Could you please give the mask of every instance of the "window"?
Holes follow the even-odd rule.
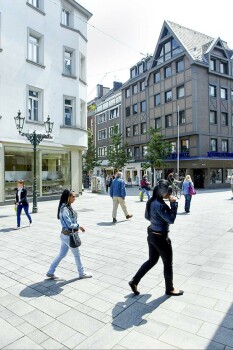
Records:
[[[139,134],[139,130],[138,125],[133,125],[133,136],[137,136]]]
[[[109,127],[109,136],[111,137],[113,134],[114,130],[114,126],[110,126],[112,127]],[[120,133],[119,132],[119,124],[117,124],[116,127],[117,127],[116,130],[116,134]]]
[[[138,112],[138,106],[139,105],[135,104],[133,106],[133,114],[137,114]]]
[[[158,71],[154,73],[154,83],[156,83],[160,82],[161,78],[160,75],[160,71]]]
[[[181,139],[181,152],[189,152],[189,140],[187,139]]]
[[[144,123],[141,123],[141,134],[146,134],[146,130],[147,132],[146,127],[146,122],[142,122]]]
[[[79,78],[84,82],[86,82],[86,57],[81,53],[80,52],[79,71]]]
[[[140,151],[139,147],[134,147],[134,158],[139,158],[140,156]]]
[[[146,110],[146,101],[144,100],[145,101],[141,101],[140,104],[140,108],[141,112],[145,112]]]
[[[210,60],[210,70],[215,71],[216,71],[216,60],[212,58]]]
[[[168,91],[166,91],[165,94],[165,103],[166,103],[172,100],[172,91],[170,90]]]
[[[140,91],[144,91],[145,89],[145,80],[141,80],[143,81],[140,81]]]
[[[176,72],[178,73],[184,71],[184,59],[177,61],[176,64]]]
[[[228,113],[222,112],[221,113],[221,125],[223,126],[227,126],[228,124]]]
[[[231,90],[231,100],[233,103],[233,90]]]
[[[228,74],[228,66],[227,62],[220,62],[220,68],[219,66],[220,70],[220,73],[224,74]]]
[[[210,124],[217,124],[217,112],[215,111],[210,111]]]
[[[170,77],[172,73],[171,68],[171,66],[168,66],[164,68],[164,78],[166,78]]]
[[[118,117],[118,108],[115,108],[110,110],[109,119],[110,120]]]
[[[136,95],[138,91],[137,88],[137,84],[136,84],[132,86],[132,92],[133,96],[135,93]]]
[[[66,48],[64,48],[64,73],[65,75],[74,76],[74,64],[75,60],[74,55],[74,50]]]
[[[145,157],[147,154],[147,146],[142,146],[142,157]]]
[[[155,58],[154,66],[156,66],[168,60],[181,52],[182,50],[177,41],[173,38],[172,37],[169,41],[160,44],[157,52]]]
[[[28,31],[28,60],[39,64],[43,64],[43,36],[40,34],[30,29]]]
[[[42,105],[42,91],[31,87],[29,87],[28,94],[28,120],[31,121],[38,122],[42,120],[42,109],[41,111]]]
[[[126,117],[130,116],[130,106],[128,108],[127,106],[125,110],[126,112]]]
[[[160,98],[160,94],[156,94],[154,97],[154,106],[156,106],[160,105],[161,101]]]
[[[70,11],[67,9],[63,8],[62,10],[61,19],[61,23],[65,26],[72,27],[73,25],[73,15],[72,11]]]
[[[106,121],[106,117],[105,113],[103,113],[97,116],[97,123],[100,124]]]
[[[126,150],[127,154],[127,156],[131,158],[132,156],[132,149],[131,148],[127,148]]]
[[[125,96],[127,99],[130,95],[130,88],[127,88],[125,91]]]
[[[228,152],[228,140],[222,140],[222,152]]]
[[[155,118],[155,129],[160,129],[161,127],[161,118],[159,117],[160,118]]]
[[[98,150],[98,156],[102,157],[107,155],[107,147],[105,146],[103,147],[99,147]]]
[[[138,74],[144,73],[143,72],[144,70],[143,63],[142,63],[138,65]]]
[[[210,139],[210,151],[215,152],[217,151],[217,139]]]
[[[217,95],[216,90],[216,86],[214,85],[209,85],[209,96],[212,97],[216,97]]]
[[[173,153],[177,152],[176,143],[175,141],[170,141],[172,142],[169,142],[171,153]]]
[[[135,77],[136,77],[137,73],[137,68],[135,67],[133,67],[130,72],[131,79]]]
[[[185,93],[184,86],[179,86],[181,87],[177,87],[177,99],[182,98],[184,97]]]
[[[167,128],[172,126],[172,115],[170,114],[168,115],[166,115],[165,118],[165,127]]]
[[[226,88],[222,88],[221,87],[220,92],[221,99],[227,100],[228,98],[227,89]]]
[[[186,119],[185,112],[184,110],[180,111],[179,112],[179,122],[180,126],[181,124],[185,124],[186,123]]]
[[[43,0],[28,0],[27,2],[34,7],[41,10],[42,12],[43,8]]]
[[[130,137],[131,135],[131,127],[129,126],[127,127],[126,128],[126,137]]]
[[[99,130],[98,133],[98,140],[102,140],[107,138],[107,129],[105,128],[106,129]]]
[[[75,124],[74,111],[74,107],[75,99],[73,98],[65,97],[64,100],[64,125],[67,126],[71,126]]]
[[[223,174],[222,170],[224,169],[219,168],[221,169],[210,169],[210,183],[213,184],[218,183],[222,183],[223,181],[223,175],[221,174]]]

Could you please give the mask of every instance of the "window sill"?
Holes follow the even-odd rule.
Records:
[[[82,127],[72,126],[64,125],[60,125],[60,128],[63,129],[68,129],[81,130],[87,132],[87,129],[83,127],[82,129]]]
[[[86,86],[87,84],[85,81],[80,78],[79,77],[79,81]]]
[[[34,10],[45,16],[46,14],[40,9],[34,6],[27,2],[26,1],[27,6],[28,6]]]
[[[73,79],[77,79],[77,76],[70,75],[62,73],[62,76],[65,77]]]
[[[26,59],[26,63],[27,62],[41,68],[45,69],[47,67],[43,65],[35,62],[28,59]]]

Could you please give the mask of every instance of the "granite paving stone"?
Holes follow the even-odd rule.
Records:
[[[184,295],[177,298],[166,296],[161,258],[156,267],[152,268],[139,284],[140,296],[134,296],[127,283],[148,258],[147,231],[148,221],[144,219],[145,204],[139,201],[137,187],[127,188],[126,202],[129,210],[135,216],[127,221],[119,207],[116,224],[112,225],[112,201],[109,195],[93,193],[86,189],[76,200],[73,205],[78,214],[78,220],[87,230],[82,236],[82,245],[80,249],[85,269],[93,275],[92,279],[77,280],[78,275],[73,255],[69,252],[57,268],[56,273],[60,278],[56,280],[49,279],[45,276],[52,261],[58,254],[60,246],[60,224],[56,217],[58,200],[38,201],[38,214],[32,214],[33,227],[23,227],[19,230],[10,230],[16,219],[12,212],[12,206],[0,206],[1,215],[0,230],[0,331],[0,348],[19,349],[86,349],[143,349],[209,349],[228,350],[233,349],[232,339],[233,325],[233,224],[232,219],[233,203],[230,189],[198,190],[198,194],[192,199],[190,215],[183,215],[184,207],[184,196],[180,198],[177,218],[175,224],[170,226],[170,236],[173,248],[174,286],[184,290]],[[208,206],[213,202],[217,202],[216,206]]]

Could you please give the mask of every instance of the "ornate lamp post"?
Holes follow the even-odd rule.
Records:
[[[33,146],[34,156],[34,171],[33,192],[33,207],[32,211],[33,213],[37,213],[38,212],[37,203],[37,183],[36,176],[37,172],[36,165],[36,155],[37,147],[43,139],[52,139],[51,135],[54,123],[50,121],[50,117],[48,116],[46,121],[44,122],[46,133],[47,134],[37,134],[35,130],[31,133],[26,133],[22,132],[23,127],[24,125],[25,117],[21,117],[21,112],[19,111],[16,117],[14,117],[17,130],[21,136],[25,136],[30,142]]]

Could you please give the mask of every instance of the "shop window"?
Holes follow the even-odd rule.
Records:
[[[223,183],[223,169],[219,168],[212,168],[214,169],[210,169],[210,184],[218,184]]]

